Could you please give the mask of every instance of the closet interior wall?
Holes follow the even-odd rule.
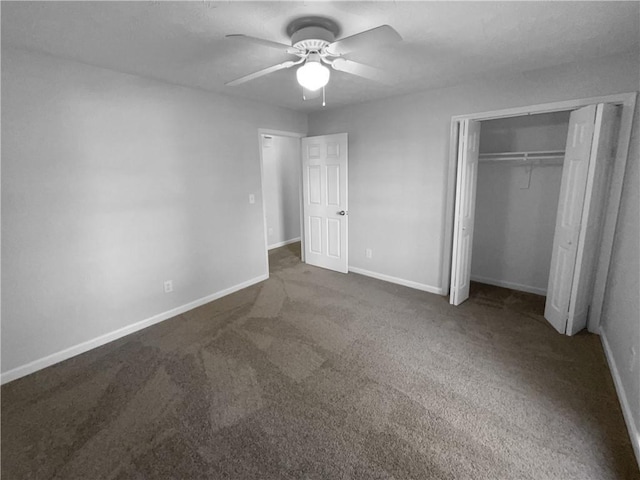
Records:
[[[483,121],[481,125],[476,205],[471,272],[471,280],[528,292],[545,295],[548,283],[557,210],[562,174],[562,157],[540,161],[521,160],[497,161],[482,154],[516,152],[564,151],[566,142],[570,112],[567,111]]]

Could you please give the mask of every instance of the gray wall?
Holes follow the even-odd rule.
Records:
[[[263,143],[262,153],[263,169],[263,186],[267,228],[267,240],[269,248],[274,248],[295,239],[300,239],[300,187],[301,177],[300,154],[300,138],[270,135],[271,139]]]
[[[306,114],[187,89],[60,59],[2,48],[2,372],[7,371],[212,294],[267,274],[261,189],[258,127],[306,131]],[[174,293],[164,294],[163,280],[173,279]],[[257,203],[249,205],[248,196],[255,193]]]
[[[349,258],[352,266],[438,288],[442,287],[441,264],[443,249],[450,124],[452,116],[563,100],[632,91],[638,88],[637,58],[633,55],[617,55],[579,64],[571,64],[509,76],[504,75],[497,78],[342,108],[312,113],[309,117],[309,135],[349,132],[349,191],[350,207]],[[371,247],[374,251],[373,259],[365,259],[365,249]]]
[[[571,111],[557,112],[489,120],[481,122],[480,153],[531,151],[550,150],[564,150],[566,145],[569,118]]]
[[[471,275],[473,280],[546,295],[562,172],[562,159],[556,162],[532,166],[528,188],[522,188],[529,177],[527,166],[520,166],[513,162],[479,162]],[[533,115],[487,121],[481,123],[480,153],[564,150],[568,129],[569,112],[557,112],[550,114]]]
[[[311,114],[309,118],[309,135],[318,135],[341,132],[349,132],[350,261],[352,266],[438,288],[442,286],[441,263],[444,247],[445,205],[451,116],[569,99],[636,91],[640,83],[637,55],[624,54],[497,78]],[[640,323],[638,316],[638,120],[634,124],[635,144],[623,193],[623,207],[616,235],[616,247],[607,292],[604,329],[614,361],[613,372],[621,372],[622,398],[627,398],[635,416],[635,424],[640,427],[639,389]],[[373,259],[365,259],[366,247],[374,247]],[[632,345],[637,352],[634,360],[631,354]]]
[[[640,136],[639,132],[640,112],[637,105],[630,150],[622,194],[621,208],[619,214],[610,269],[604,302],[601,332],[609,347],[619,375],[620,384],[624,388],[628,409],[634,416],[636,443],[636,455],[640,463],[640,299]],[[635,349],[635,358],[631,353]]]

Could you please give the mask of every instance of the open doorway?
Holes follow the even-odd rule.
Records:
[[[443,279],[451,275],[451,303],[460,305],[468,296],[472,273],[473,252],[483,246],[513,259],[476,259],[476,279],[517,289],[548,294],[544,316],[559,332],[571,335],[588,325],[597,331],[614,232],[630,136],[635,94],[622,95],[558,103],[454,118],[451,147],[456,147],[450,180],[455,180],[455,202],[449,204],[452,224],[450,273],[443,268]],[[552,119],[550,126],[536,126],[551,143],[544,145],[522,145],[535,139],[530,127],[543,117],[528,121],[523,115],[552,113],[546,120]],[[509,187],[487,184],[487,174],[482,174],[483,162],[495,171],[499,164],[505,165],[495,175],[508,178]],[[542,265],[549,256],[549,225],[554,210],[549,205],[557,202],[550,264]],[[494,224],[480,231],[478,246],[475,240],[475,225],[488,213]],[[528,136],[507,135],[519,123],[530,131]],[[559,195],[552,191],[558,180],[555,164],[560,159],[562,172]],[[566,154],[552,140],[561,133],[565,136]],[[513,238],[505,239],[494,231],[499,229],[512,231]],[[489,137],[482,148],[482,130],[489,126]],[[496,210],[507,211],[507,219],[496,220]],[[564,127],[563,114],[554,112],[570,112],[568,129]],[[476,212],[476,201],[484,199],[490,202]],[[543,285],[545,270],[549,271],[546,292]],[[533,244],[531,235],[546,238]],[[537,207],[527,210],[526,198]],[[501,280],[494,278],[509,269]],[[508,167],[515,161],[517,168]],[[528,190],[524,195],[516,190]],[[525,272],[527,263],[531,268]]]
[[[266,255],[269,264],[269,253],[279,248],[288,248],[295,252],[300,259],[301,225],[301,163],[300,158],[302,134],[264,130],[260,130],[259,134],[262,177],[262,191]]]
[[[344,273],[348,272],[348,135],[344,133],[309,137],[296,133],[259,129],[259,145],[262,189],[266,263],[268,270],[270,253],[279,248],[287,248],[304,263]]]

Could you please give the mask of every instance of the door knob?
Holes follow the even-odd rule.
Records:
[[[344,216],[347,214],[346,211],[342,210],[336,213],[339,215]]]

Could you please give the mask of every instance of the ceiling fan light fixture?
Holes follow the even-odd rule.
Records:
[[[325,66],[321,64],[319,58],[312,58],[312,56],[300,67],[299,67],[296,73],[297,80],[300,85],[310,91],[315,91],[327,85],[330,77],[330,70]]]

